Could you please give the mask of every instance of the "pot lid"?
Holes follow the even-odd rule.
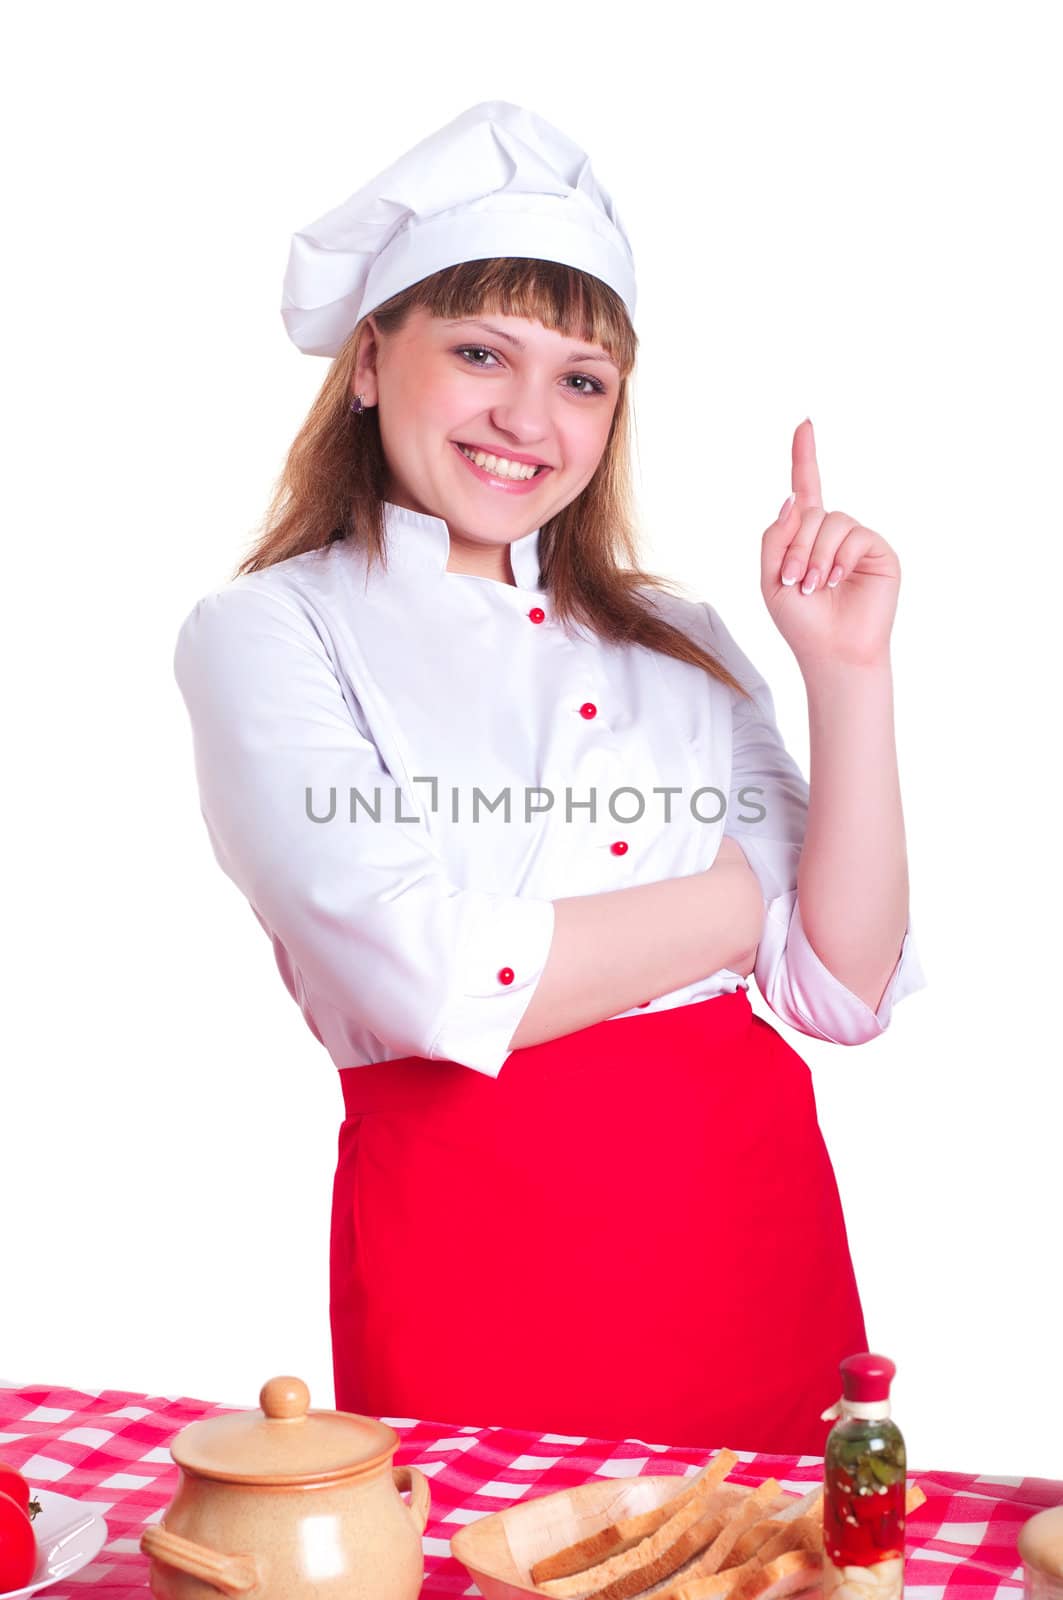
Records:
[[[293,1375],[271,1378],[260,1390],[260,1409],[211,1417],[189,1424],[177,1434],[169,1447],[174,1461],[184,1469],[206,1477],[240,1483],[291,1484],[341,1477],[367,1470],[392,1456],[400,1441],[394,1429],[379,1420],[346,1412],[309,1409],[309,1389],[303,1381]]]

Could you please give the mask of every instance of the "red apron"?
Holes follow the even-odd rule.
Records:
[[[738,991],[683,1007],[608,1021],[511,1054],[496,1080],[458,1064],[411,1057],[341,1071],[345,1106],[333,1192],[330,1307],[336,1406],[359,1413],[710,1448],[821,1455],[828,1427],[819,1414],[838,1398],[840,1358],[868,1347],[835,1178],[820,1131],[808,1066]]]

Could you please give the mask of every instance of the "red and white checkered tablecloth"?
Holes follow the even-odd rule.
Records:
[[[79,1500],[106,1518],[109,1538],[93,1563],[43,1592],[54,1600],[81,1600],[86,1583],[97,1587],[97,1600],[124,1600],[147,1594],[148,1561],[138,1547],[144,1525],[160,1520],[177,1487],[178,1471],[167,1448],[174,1435],[189,1422],[240,1408],[181,1397],[32,1386],[0,1389],[0,1459],[20,1469],[32,1484]],[[395,1464],[416,1464],[431,1480],[433,1507],[425,1535],[425,1596],[460,1596],[479,1592],[450,1551],[449,1538],[458,1528],[514,1502],[600,1478],[692,1472],[715,1452],[628,1440],[620,1442],[388,1417],[400,1438]],[[1015,1539],[1023,1522],[1041,1508],[1063,1503],[1063,1482],[910,1470],[928,1502],[909,1517],[905,1600],[1008,1600],[1022,1592]],[[731,1480],[756,1485],[772,1475],[786,1488],[803,1491],[821,1479],[821,1458],[742,1454]]]

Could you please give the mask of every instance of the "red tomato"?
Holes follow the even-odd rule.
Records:
[[[0,1491],[8,1495],[16,1501],[28,1515],[28,1510],[31,1493],[29,1484],[16,1469],[5,1463],[0,1462]]]
[[[0,1491],[0,1594],[24,1587],[32,1581],[37,1558],[36,1540],[30,1520],[19,1504],[6,1493]]]

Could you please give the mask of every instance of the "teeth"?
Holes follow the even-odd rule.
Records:
[[[481,451],[473,451],[464,446],[459,445],[459,450],[477,465],[499,477],[514,479],[527,479],[535,475],[538,470],[535,466],[514,462],[506,458],[485,453]]]

